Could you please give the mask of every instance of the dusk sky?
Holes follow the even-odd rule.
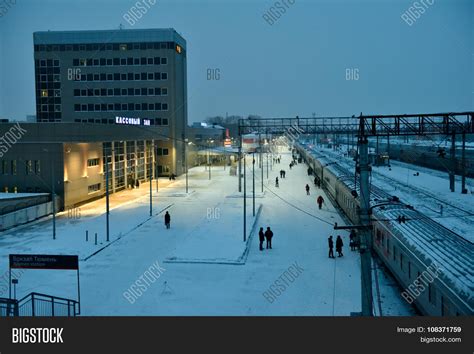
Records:
[[[417,2],[426,4],[425,12],[410,26],[401,17],[414,1],[394,0],[360,1],[352,0],[310,1],[296,0],[272,26],[262,17],[275,2],[266,0],[250,1],[198,1],[158,0],[133,27],[122,17],[137,1],[121,0],[17,0],[0,19],[0,117],[24,121],[27,114],[35,114],[33,32],[40,31],[118,29],[121,23],[125,29],[174,28],[186,39],[188,50],[188,122],[200,121],[210,116],[255,114],[265,117],[279,117],[343,116],[360,114],[425,113],[473,110],[474,86],[473,62],[474,58],[474,0],[426,0]],[[207,69],[220,69],[220,80],[207,80]],[[347,69],[358,69],[358,80],[346,80]]]

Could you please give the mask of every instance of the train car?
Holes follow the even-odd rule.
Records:
[[[474,310],[473,296],[474,292],[473,275],[472,271],[474,263],[474,245],[453,232],[420,213],[402,204],[376,207],[373,210],[373,248],[405,290],[404,297],[415,304],[424,315],[445,316],[472,315]],[[406,222],[398,222],[398,217],[405,217]]]
[[[259,151],[261,147],[265,152],[265,149],[269,146],[268,143],[271,139],[271,135],[261,134],[255,134],[251,133],[253,134],[246,134],[242,136],[242,150],[247,153],[251,153]]]
[[[373,226],[372,241],[374,251],[398,281],[403,290],[402,295],[422,313],[426,315],[439,316],[474,315],[474,244],[442,226],[423,214],[406,205],[379,188],[372,186],[371,193],[372,222]],[[328,195],[342,210],[352,223],[359,224],[360,192],[359,186],[351,171],[314,149],[311,145],[297,144],[296,149],[313,170],[315,174],[321,178],[322,184]],[[431,281],[421,283],[419,277],[426,276],[426,270],[435,266],[437,270],[436,276],[431,276]],[[400,221],[402,216],[405,222]]]

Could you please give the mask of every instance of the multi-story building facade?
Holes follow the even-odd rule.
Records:
[[[187,120],[187,84],[186,41],[173,29],[122,30],[39,32],[34,32],[34,46],[36,105],[37,122],[65,122],[107,124],[125,124],[140,125],[144,130],[153,125],[156,134],[157,174],[163,176],[171,173],[180,174],[184,172],[184,155]]]

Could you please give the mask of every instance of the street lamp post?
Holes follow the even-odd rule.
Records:
[[[110,212],[109,203],[109,172],[108,155],[106,155],[105,163],[106,167],[105,166],[106,170],[106,241],[109,242],[109,210]]]
[[[255,216],[255,153],[253,153],[253,162],[252,160],[253,168],[253,216]]]
[[[266,153],[266,159],[267,157],[266,163],[267,179],[268,181],[269,175],[269,161],[268,150]]]
[[[263,184],[264,174],[263,163],[263,159],[262,144],[260,139],[260,154],[259,152],[260,157],[260,161],[261,177],[261,193],[263,193]]]
[[[55,204],[56,204],[55,200],[56,198],[55,187],[55,183],[54,164],[54,159],[53,161],[52,176],[52,203],[53,223],[53,240],[57,239],[56,238],[56,210]]]
[[[57,239],[56,238],[56,216],[55,195],[56,197],[55,190],[55,177],[54,170],[55,166],[54,165],[55,160],[54,157],[52,161],[51,176],[51,192],[52,212],[53,232],[53,240]],[[41,150],[47,153],[50,151],[49,150],[45,148]],[[11,297],[11,292],[10,294],[10,299]]]
[[[188,154],[187,145],[192,143],[189,142],[188,144],[188,139],[185,139],[185,172],[186,190],[186,194],[188,194]]]
[[[159,188],[158,175],[157,166],[157,162],[155,159],[155,164],[156,180],[156,193],[158,193]]]
[[[239,140],[238,157],[239,161],[238,162],[238,191],[241,192],[242,188],[241,183],[241,179],[242,161],[242,140],[243,138],[241,134]]]
[[[210,147],[210,143],[213,142],[212,140],[210,141],[208,141],[208,162],[209,176],[209,180],[211,180],[211,156]]]
[[[244,243],[246,240],[246,198],[246,164],[245,153],[243,157],[244,163],[244,167],[243,165],[244,171],[244,177],[243,175],[244,183],[244,195],[243,200],[244,204],[243,227],[243,233]]]
[[[152,216],[152,180],[153,176],[152,171],[152,164],[153,166],[152,160],[153,162],[152,149],[150,144],[150,146],[149,153],[150,151],[149,158],[151,159],[149,163],[149,185],[150,201],[149,212],[151,218]]]

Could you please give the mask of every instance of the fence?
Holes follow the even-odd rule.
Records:
[[[33,292],[19,300],[0,298],[0,317],[23,316],[34,316],[61,317],[68,316],[66,317],[76,316],[78,313],[78,302],[74,300],[47,295]]]

